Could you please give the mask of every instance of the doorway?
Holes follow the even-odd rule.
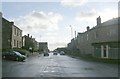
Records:
[[[104,58],[108,58],[108,45],[103,45],[105,46],[101,45],[101,57]]]

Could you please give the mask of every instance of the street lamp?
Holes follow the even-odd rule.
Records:
[[[70,24],[71,32],[71,39],[74,38],[76,39],[76,29],[75,31],[71,25]],[[74,32],[74,37],[73,34],[73,30]]]

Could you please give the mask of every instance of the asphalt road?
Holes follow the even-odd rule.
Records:
[[[96,62],[92,62],[75,58],[70,57],[65,55],[52,55],[52,53],[51,52],[50,56],[46,57],[48,56],[44,57],[43,55],[38,55],[40,56],[37,55],[26,58],[28,59],[24,62],[13,61],[3,60],[2,65],[2,72],[3,70],[2,75],[4,77],[117,77],[118,75],[118,66],[113,64],[108,64]]]

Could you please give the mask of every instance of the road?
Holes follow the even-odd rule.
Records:
[[[118,67],[117,65],[101,63],[97,62],[88,61],[75,58],[70,57],[66,55],[52,55],[52,53],[49,55],[51,56],[45,57],[42,55],[37,56],[39,55],[37,55],[30,57],[27,58],[26,62],[21,62],[13,61],[3,60],[2,65],[3,63],[2,68],[3,71],[2,76],[5,77],[117,77],[118,75]]]

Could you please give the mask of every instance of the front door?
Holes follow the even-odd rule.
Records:
[[[103,53],[103,57],[106,58],[107,56],[106,46],[104,46]]]
[[[101,49],[101,57],[104,58],[108,58],[108,45],[103,46],[102,44]]]

